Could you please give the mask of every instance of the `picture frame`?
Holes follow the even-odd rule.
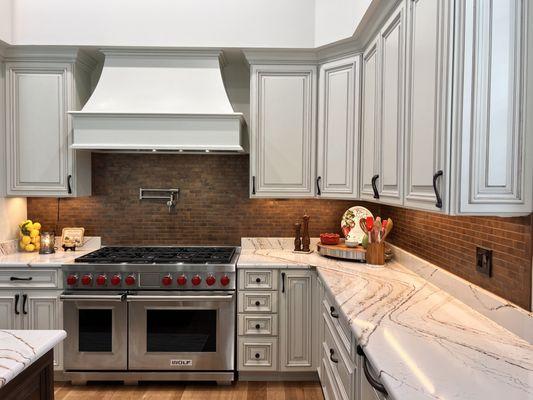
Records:
[[[66,227],[62,229],[61,244],[69,243],[73,244],[77,247],[83,246],[84,240],[84,227]]]

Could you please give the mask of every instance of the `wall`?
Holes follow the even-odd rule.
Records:
[[[248,199],[248,156],[93,154],[93,197],[61,200],[58,232],[65,226],[84,226],[88,235],[102,235],[104,244],[221,244],[238,245],[243,236],[293,236],[292,225],[306,210],[311,217],[310,230],[312,236],[317,236],[322,232],[340,232],[340,218],[346,209],[357,203],[352,201],[318,200],[266,200]],[[375,214],[393,218],[395,226],[390,237],[391,242],[507,299],[525,308],[530,308],[531,278],[532,216],[520,218],[455,217],[359,202],[367,207]],[[41,221],[46,229],[53,229],[56,224],[57,199],[31,198],[27,201],[29,218]],[[169,215],[163,201],[138,201],[139,187],[163,188],[180,187],[180,196],[176,210]],[[493,277],[489,279],[475,272],[475,245],[494,249]]]
[[[0,41],[7,43],[11,43],[12,39],[12,20],[13,0],[0,0]]]
[[[265,47],[314,47],[314,0],[179,0],[112,0],[46,0],[16,0],[14,4],[13,36],[12,44],[122,46]]]

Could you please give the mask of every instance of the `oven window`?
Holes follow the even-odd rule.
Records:
[[[147,310],[147,352],[216,352],[217,310]]]
[[[112,352],[112,309],[79,309],[79,352]]]

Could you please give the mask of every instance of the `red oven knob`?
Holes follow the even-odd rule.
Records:
[[[183,286],[186,284],[187,280],[186,276],[184,275],[182,275],[178,277],[177,280],[178,285]]]
[[[107,280],[107,276],[102,274],[98,276],[96,280],[97,285],[105,285],[105,284]]]
[[[197,275],[195,275],[191,280],[192,284],[196,286],[200,284],[201,282],[201,277]]]
[[[207,285],[212,286],[214,283],[215,285],[216,280],[214,276],[210,275],[206,278],[206,281]]]
[[[226,275],[225,275],[220,279],[220,283],[224,286],[227,286],[230,282],[230,278]]]
[[[135,284],[135,277],[132,275],[130,275],[126,277],[125,280],[126,285],[132,286],[131,285]]]
[[[111,279],[111,284],[114,286],[116,286],[120,284],[121,280],[121,279],[120,275],[114,275]]]
[[[172,281],[172,277],[169,275],[162,277],[162,283],[164,286],[168,286],[171,285]]]
[[[75,285],[77,283],[78,279],[77,275],[69,275],[66,280],[67,284],[70,285]]]
[[[90,275],[84,275],[81,280],[82,284],[85,285],[90,285],[92,281],[92,276]]]

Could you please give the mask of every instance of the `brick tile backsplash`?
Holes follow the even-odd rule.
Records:
[[[322,232],[340,232],[340,218],[347,208],[356,204],[366,205],[373,213],[394,219],[395,226],[390,236],[390,242],[438,265],[525,308],[530,309],[532,246],[532,216],[516,218],[474,217],[453,217],[395,207],[350,201],[316,199],[286,200],[250,199],[248,193],[249,156],[244,155],[170,155],[94,153],[92,157],[93,168],[93,196],[61,200],[57,234],[66,226],[84,226],[88,235],[102,236],[103,244],[145,244],[217,244],[238,245],[242,236],[293,236],[292,224],[306,212],[310,215],[310,235],[317,236]],[[29,198],[28,203],[28,218],[40,221],[45,229],[54,229],[56,224],[58,200],[49,198]],[[180,191],[177,207],[169,214],[164,200],[142,201],[138,199],[139,188],[165,188],[178,187]],[[476,245],[493,249],[493,278],[488,278],[475,271],[475,251]]]

